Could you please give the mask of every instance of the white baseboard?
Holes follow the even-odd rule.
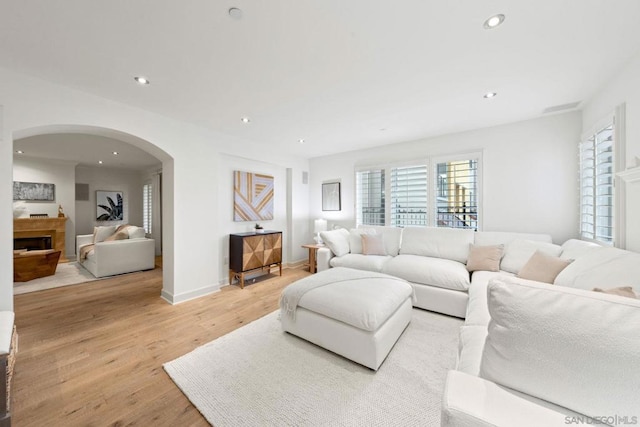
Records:
[[[174,295],[168,292],[163,289],[161,292],[161,298],[173,305],[177,304],[191,300],[220,291],[220,285],[210,285],[202,288],[187,292],[182,294]]]

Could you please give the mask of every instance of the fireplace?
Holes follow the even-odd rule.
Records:
[[[23,237],[14,238],[14,250],[24,249],[31,250],[39,250],[52,249],[52,239],[51,235],[41,235],[43,236]]]
[[[63,263],[69,261],[65,256],[65,246],[66,234],[65,232],[67,217],[57,217],[55,218],[14,218],[14,248],[16,239],[26,239],[30,240],[36,238],[39,243],[29,242],[32,244],[36,244],[39,250],[41,244],[49,245],[50,248],[61,252],[59,261]],[[51,242],[42,242],[42,238],[48,236]]]

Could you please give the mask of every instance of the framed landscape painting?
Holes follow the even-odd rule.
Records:
[[[96,221],[119,221],[124,219],[123,211],[123,192],[115,191],[100,191],[99,189],[96,193]]]
[[[51,202],[55,202],[55,185],[56,184],[23,182],[15,181],[13,183],[13,201],[28,201]]]

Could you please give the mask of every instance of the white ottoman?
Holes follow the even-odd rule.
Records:
[[[385,274],[342,268],[333,268],[295,282],[283,290],[281,301],[281,321],[283,330],[372,369],[378,369],[410,321],[412,313],[413,288],[408,282]],[[297,291],[299,295],[294,307],[287,301]]]

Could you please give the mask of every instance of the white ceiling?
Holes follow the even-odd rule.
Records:
[[[304,157],[310,157],[421,138],[537,117],[548,107],[587,99],[634,55],[640,53],[640,1],[636,0],[401,0],[284,0],[262,1],[238,0],[123,0],[101,1],[0,0],[0,65],[238,137]],[[503,25],[493,30],[483,30],[483,21],[497,12],[507,15]],[[235,21],[227,14],[230,6],[242,9],[243,18]],[[141,87],[132,80],[135,75],[148,76],[152,84]],[[487,91],[499,92],[495,99],[482,99]],[[248,125],[240,121],[242,115],[252,118]]]

